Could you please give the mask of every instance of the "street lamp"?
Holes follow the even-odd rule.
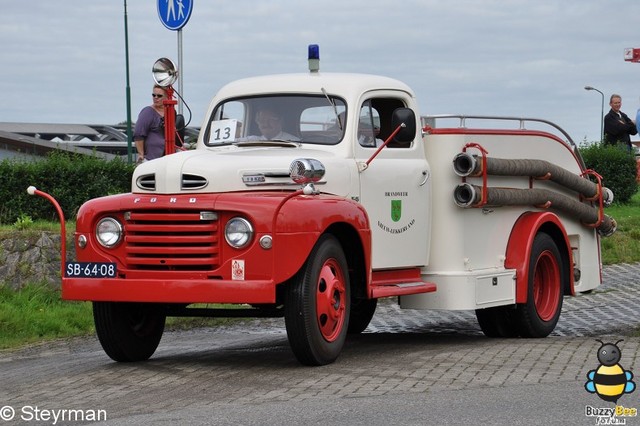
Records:
[[[604,97],[605,99],[603,92],[591,86],[585,86],[584,89],[589,91],[594,90],[592,91],[596,91],[601,94],[602,99],[601,108],[600,123],[601,121],[601,142],[604,141],[603,121],[604,117]]]

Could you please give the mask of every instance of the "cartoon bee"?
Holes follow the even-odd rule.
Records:
[[[632,393],[635,389],[635,383],[631,380],[633,377],[633,373],[629,371],[625,371],[619,363],[621,356],[621,350],[617,345],[624,340],[618,340],[615,344],[609,343],[605,343],[600,340],[596,339],[602,345],[598,350],[597,358],[601,365],[596,370],[592,370],[587,373],[588,380],[585,384],[585,389],[590,393],[596,393],[603,400],[616,403],[619,398],[625,393]]]

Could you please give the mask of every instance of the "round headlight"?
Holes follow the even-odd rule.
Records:
[[[99,221],[96,227],[96,237],[101,245],[107,248],[111,248],[118,244],[121,240],[123,235],[123,229],[121,224],[115,219],[107,216]]]
[[[229,245],[237,249],[243,248],[250,243],[253,235],[253,229],[249,221],[240,217],[235,217],[228,221],[225,227],[225,239]]]

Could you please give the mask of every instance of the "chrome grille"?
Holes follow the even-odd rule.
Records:
[[[203,215],[201,211],[187,210],[140,210],[128,212],[128,219],[125,225],[125,247],[127,268],[137,270],[162,271],[206,271],[214,269],[219,266],[219,247],[218,224],[217,216],[211,212]]]

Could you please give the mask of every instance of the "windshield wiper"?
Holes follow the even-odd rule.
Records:
[[[300,147],[301,143],[299,142],[280,139],[271,139],[269,140],[253,140],[237,141],[233,142],[233,145],[241,147],[258,146],[269,146],[292,147]]]
[[[336,105],[333,99],[330,98],[326,90],[322,86],[321,90],[324,95],[330,104],[333,108],[334,113],[336,117],[336,121],[340,130],[343,130],[343,124],[341,121],[339,113],[338,113]]]

